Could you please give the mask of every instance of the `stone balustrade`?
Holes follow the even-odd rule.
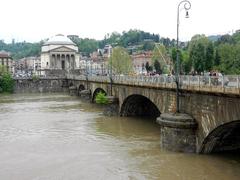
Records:
[[[192,76],[186,75],[188,76],[179,76],[180,88],[182,90],[195,91],[199,92],[216,93],[227,94],[240,95],[240,85],[239,81],[240,77],[236,75],[229,76],[231,75],[216,77],[218,76]],[[156,76],[124,76],[116,75],[112,76],[112,80],[113,84],[119,84],[135,86],[139,86],[155,88],[176,89],[176,80],[175,76],[168,76],[164,75]],[[67,79],[87,81],[107,83],[110,83],[110,77],[106,76],[74,75],[69,74],[63,77],[56,76],[52,76],[40,77],[42,79],[63,79],[63,78]],[[21,79],[32,78],[30,77],[19,77],[13,79],[17,79],[15,80]]]
[[[231,75],[218,77],[214,76],[192,76],[186,75],[188,76],[179,76],[180,89],[185,90],[192,91],[205,92],[218,93],[229,94],[240,95],[240,88],[239,79],[240,77],[235,75],[229,76]],[[146,87],[159,88],[176,89],[176,81],[175,76],[168,76],[164,75],[156,76],[122,76],[116,75],[112,77],[113,84],[121,84],[135,86],[142,86]],[[67,78],[77,80],[86,80],[94,82],[99,82],[110,83],[110,76],[89,76],[79,75],[81,76],[68,75]]]

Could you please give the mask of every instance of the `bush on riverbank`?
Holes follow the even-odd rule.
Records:
[[[33,81],[36,81],[40,79],[39,76],[38,76],[34,74],[32,77]]]
[[[99,92],[96,96],[96,103],[99,104],[107,104],[108,102],[108,100],[106,94],[102,92]]]
[[[0,80],[0,93],[3,92],[12,93],[14,88],[14,81],[12,77],[9,73],[3,73],[2,75],[1,73]]]

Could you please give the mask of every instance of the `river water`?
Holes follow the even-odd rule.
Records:
[[[85,179],[93,180],[97,179],[104,180],[116,180],[120,179],[125,180],[148,180],[152,179],[173,180],[240,180],[240,155],[236,154],[226,154],[204,155],[188,154],[167,152],[160,149],[159,140],[159,127],[153,120],[149,119],[118,117],[107,117],[102,114],[102,108],[96,105],[83,101],[79,98],[61,94],[17,94],[13,95],[0,95],[0,180],[27,180],[31,179],[38,180],[48,179],[53,180],[80,180]]]

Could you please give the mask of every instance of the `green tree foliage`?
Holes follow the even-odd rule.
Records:
[[[239,31],[235,33],[234,33],[232,37],[233,37],[233,42],[236,44],[240,44],[240,31]]]
[[[182,58],[181,71],[181,73],[187,74],[191,72],[192,65],[190,60],[188,51],[181,51],[180,57]]]
[[[240,74],[240,69],[239,71],[240,65],[240,57],[239,59],[240,49],[239,45],[240,43],[240,31],[236,32],[231,36],[232,35],[225,35],[221,36],[217,42],[215,44],[215,50],[214,63],[214,69],[217,69],[221,71],[226,74]]]
[[[172,48],[171,53],[171,57],[173,61],[173,66],[174,72],[176,72],[177,62],[177,49],[176,48]],[[180,72],[182,72],[182,63],[183,61],[182,50],[179,50],[179,60],[180,68]]]
[[[204,71],[208,71],[212,69],[213,68],[214,56],[214,48],[212,42],[208,40],[208,38],[204,35],[195,35],[191,40],[191,41],[189,45],[189,57],[194,70],[200,73]]]
[[[85,39],[79,38],[73,38],[75,39],[70,39],[78,46],[80,53],[81,51],[84,55],[89,56],[92,52],[97,50],[98,48],[98,41],[94,39],[84,38]]]
[[[219,70],[220,70],[226,74],[240,74],[240,44],[235,45],[231,44],[221,44],[218,48],[218,49],[220,60]]]
[[[218,46],[219,44],[230,43],[230,44],[234,42],[233,37],[231,35],[227,34],[226,35],[222,35],[218,40],[217,42]]]
[[[206,49],[206,55],[205,59],[204,70],[209,71],[211,70],[214,64],[214,47],[212,42],[208,42]]]
[[[5,92],[12,93],[13,91],[14,85],[14,81],[12,77],[9,73],[4,72],[0,77],[0,92]]]
[[[147,51],[152,51],[154,49],[155,45],[155,43],[151,41],[147,41],[143,43],[142,50]]]
[[[96,103],[99,104],[108,104],[108,100],[106,94],[102,92],[99,92],[96,96]]]
[[[171,40],[170,38],[161,38],[160,40],[160,44],[161,43],[167,48],[171,48],[175,46],[176,44],[176,40],[174,39]]]
[[[219,54],[219,50],[217,49],[216,48],[214,59],[214,66],[216,67],[220,65],[220,58],[221,58]]]
[[[155,60],[154,63],[154,67],[157,74],[161,74],[162,73],[161,66],[158,60]]]
[[[144,40],[151,40],[155,42],[159,42],[159,35],[151,34],[150,33],[138,30],[130,30],[127,32],[123,32],[121,37],[120,38],[119,45],[124,46],[122,47],[126,47],[130,45],[138,45],[140,43],[144,42]]]
[[[198,44],[194,44],[191,51],[190,52],[190,58],[192,62],[194,70],[198,72],[199,73],[204,71],[205,57],[204,58],[205,52],[204,45],[201,43],[196,43]]]
[[[98,46],[99,44],[99,48],[104,48],[105,45],[109,44],[113,45],[117,45],[120,44],[121,34],[117,32],[113,32],[111,35],[107,34],[108,35],[105,35],[103,40],[99,41]]]
[[[152,60],[152,61],[154,65],[155,68],[155,63],[157,60],[160,64],[160,69],[161,67],[160,71],[163,73],[168,74],[169,72],[168,65],[167,67],[167,62],[169,57],[168,56],[167,51],[164,45],[155,45],[155,47],[153,51]]]
[[[145,68],[147,72],[147,73],[151,71],[152,71],[152,67],[150,66],[149,62],[146,62],[145,67]]]
[[[38,56],[40,55],[41,47],[43,43],[43,41],[42,41],[38,43],[30,43],[23,41],[25,42],[19,42],[15,43],[14,39],[12,42],[13,43],[8,44],[6,43],[2,40],[0,40],[0,50],[4,50],[11,53],[13,59],[19,59],[25,57],[34,56]]]
[[[115,47],[113,50],[112,54],[109,61],[110,65],[112,65],[113,71],[114,72],[117,74],[127,74],[133,71],[132,62],[131,58],[126,50],[122,47]]]

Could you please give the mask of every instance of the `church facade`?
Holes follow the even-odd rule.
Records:
[[[41,69],[42,71],[47,70],[69,70],[78,69],[79,67],[79,54],[77,45],[64,35],[59,34],[51,38],[46,42],[43,45],[41,49]]]

